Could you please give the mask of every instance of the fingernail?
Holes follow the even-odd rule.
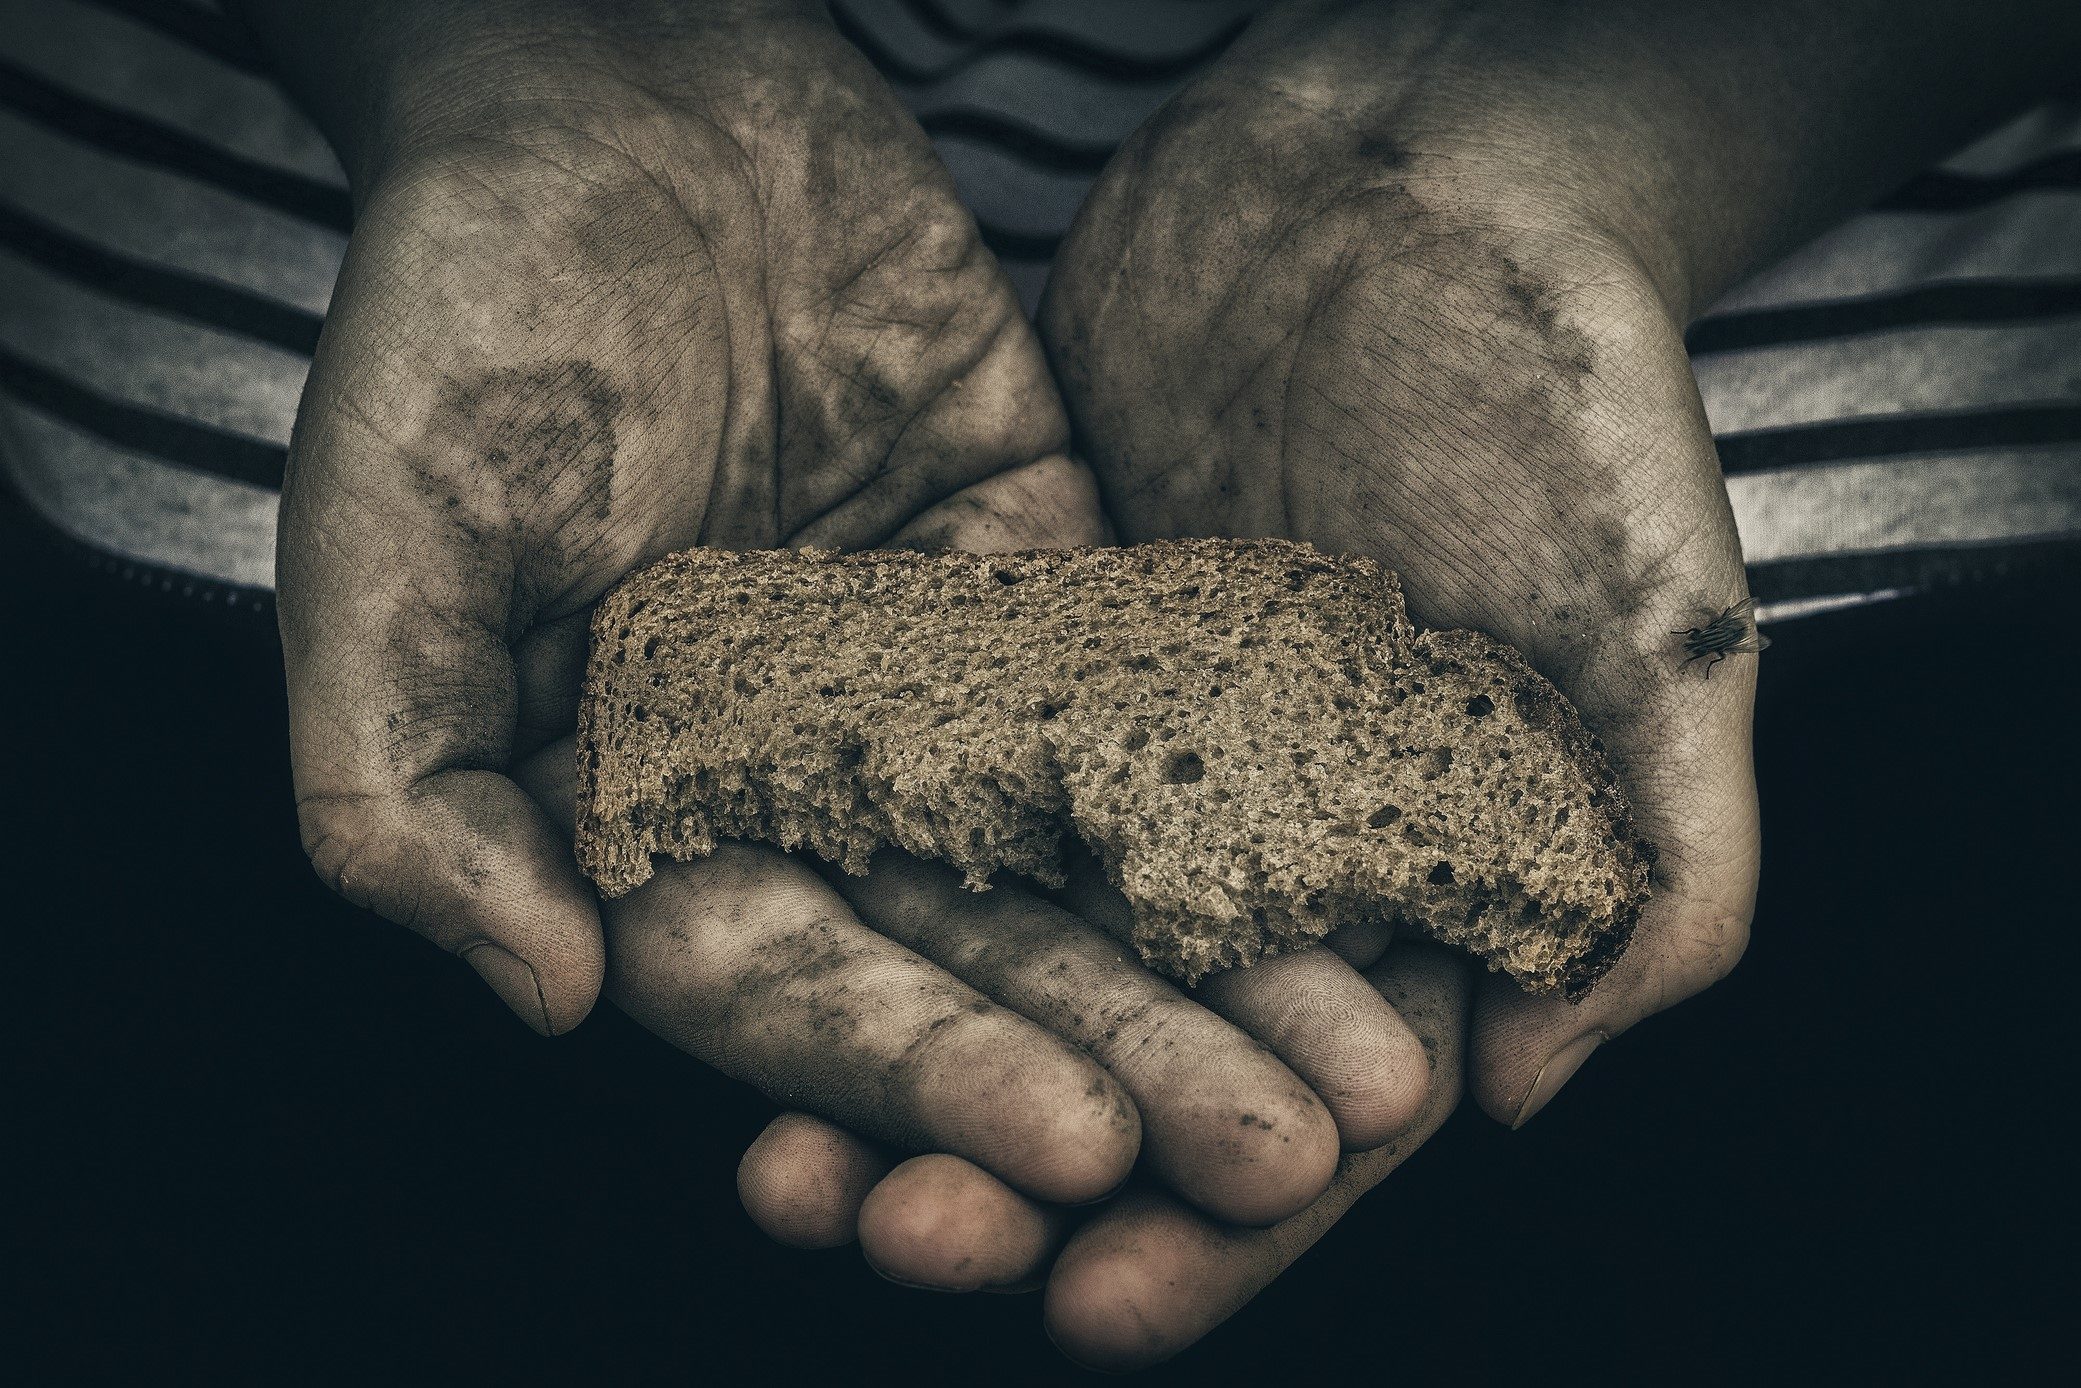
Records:
[[[1551,1056],[1538,1073],[1512,1124],[1512,1130],[1520,1129],[1546,1106],[1599,1046],[1610,1038],[1600,1029],[1581,1036]]]
[[[1018,1280],[1012,1283],[981,1287],[979,1291],[994,1295],[1024,1295],[1041,1290],[1045,1285],[1045,1278],[1036,1276]]]
[[[871,1257],[867,1257],[863,1252],[863,1259],[874,1273],[887,1282],[911,1290],[956,1295],[961,1294],[962,1289],[954,1288],[916,1281],[896,1276],[879,1266]]]
[[[543,1036],[553,1035],[547,1016],[546,1006],[536,974],[527,963],[496,944],[484,942],[471,947],[462,957],[492,989],[523,1021]]]
[[[1149,1367],[1155,1363],[1160,1363],[1170,1358],[1171,1354],[1164,1355],[1162,1359],[1151,1361],[1151,1365],[1120,1367],[1102,1366],[1090,1363],[1071,1353],[1054,1333],[1044,1316],[1043,1323],[1044,1334],[1056,1351],[1071,1364],[1081,1370],[1096,1375],[1123,1377],[1134,1371],[1134,1367]]]
[[[1079,1209],[1097,1205],[1113,1200],[1134,1180],[1132,1171],[1129,1175],[1125,1177],[1111,1189],[1097,1196],[1082,1201],[1064,1202],[1063,1208]]]

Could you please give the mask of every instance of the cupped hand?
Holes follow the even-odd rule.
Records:
[[[1750,737],[1755,660],[1739,656],[1706,677],[1674,631],[1704,623],[1746,591],[1732,515],[1673,309],[1641,251],[1572,180],[1565,152],[1498,93],[1393,73],[1402,48],[1448,51],[1466,35],[1378,8],[1299,3],[1277,11],[1126,145],[1095,189],[1057,263],[1041,325],[1079,440],[1121,536],[1281,535],[1376,559],[1401,574],[1413,618],[1427,627],[1476,627],[1516,646],[1573,701],[1612,759],[1641,831],[1660,848],[1649,905],[1622,960],[1580,1004],[1525,995],[1498,975],[1485,980],[1475,1010],[1468,1085],[1483,1109],[1509,1124],[1529,1121],[1597,1045],[1725,975],[1745,945],[1759,861]]]
[[[863,546],[922,536],[964,508],[1071,541],[1095,537],[1088,476],[1064,460],[1065,420],[1015,298],[918,129],[866,65],[827,28],[775,8],[758,22],[691,24],[667,46],[619,35],[476,41],[460,91],[410,102],[357,164],[359,217],[298,421],[284,497],[278,569],[298,805],[312,861],[336,888],[469,959],[528,1022],[547,1033],[569,1029],[591,1006],[602,967],[597,911],[563,836],[507,776],[514,759],[573,726],[590,607],[615,581],[655,557],[693,544]]]
[[[953,1154],[1029,1198],[1068,1204],[1106,1195],[1141,1157],[1184,1198],[1225,1218],[1262,1224],[1309,1204],[1331,1180],[1339,1146],[1394,1130],[1423,1100],[1428,1067],[1414,1035],[1347,964],[1325,951],[1293,966],[1329,1026],[1259,996],[1210,1011],[1144,971],[1106,934],[1011,886],[976,898],[938,869],[897,859],[854,881],[752,846],[677,866],[603,913],[569,852],[569,750],[590,606],[623,574],[685,545],[953,545],[980,550],[1095,541],[1103,536],[1089,474],[1063,456],[1068,429],[1034,335],[919,130],[864,63],[806,6],[773,4],[632,37],[592,28],[509,41],[473,34],[465,63],[437,51],[355,159],[359,221],[299,420],[283,511],[279,578],[299,810],[314,865],[333,886],[465,958],[522,1017],[546,1033],[575,1026],[601,989],[670,1041],[777,1096],[902,1149]]]

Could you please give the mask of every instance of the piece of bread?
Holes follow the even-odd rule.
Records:
[[[1396,579],[1377,565],[1286,542],[1192,541],[999,555],[688,550],[626,579],[598,608],[579,732],[578,859],[606,895],[620,896],[650,877],[652,853],[692,858],[733,837],[810,850],[856,874],[884,844],[954,865],[978,890],[1000,869],[1059,885],[1061,836],[1071,832],[1090,846],[1134,909],[1134,944],[1149,965],[1183,980],[1313,942],[1343,924],[1384,917],[1470,951],[1531,989],[1581,995],[1619,954],[1645,900],[1653,848],[1637,837],[1610,768],[1566,701],[1511,649],[1471,631],[1417,632],[1407,619]]]

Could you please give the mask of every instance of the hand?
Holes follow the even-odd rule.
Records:
[[[342,136],[362,211],[301,417],[285,497],[279,577],[299,805],[314,864],[336,887],[464,957],[538,1030],[575,1026],[601,987],[661,1034],[731,1073],[898,1146],[955,1153],[1039,1200],[1088,1201],[1120,1184],[1139,1153],[1185,1197],[1228,1218],[1263,1223],[1306,1205],[1329,1183],[1340,1144],[1379,1141],[1421,1103],[1428,1068],[1415,1037],[1358,975],[1327,951],[1293,961],[1285,977],[1314,1015],[1271,993],[1242,990],[1216,1016],[1128,961],[1112,940],[1013,888],[973,898],[939,870],[899,860],[834,888],[803,863],[751,847],[668,868],[644,891],[599,911],[569,852],[569,746],[590,605],[625,572],[690,543],[1017,547],[1101,539],[1089,475],[1062,457],[1067,428],[1034,337],[921,134],[863,62],[802,6],[765,5],[626,35],[586,8],[514,35],[435,27],[371,83],[379,115]]]
[[[388,115],[352,149],[359,217],[299,419],[284,498],[278,571],[299,811],[314,864],[340,890],[462,955],[538,1030],[566,1031],[590,1008],[602,967],[597,911],[567,842],[505,774],[514,759],[573,726],[590,605],[621,576],[663,553],[695,544],[857,546],[925,538],[960,513],[994,516],[1028,543],[1038,528],[1060,542],[1095,537],[1088,476],[1062,458],[1065,423],[1015,299],[914,123],[830,27],[769,4],[755,18],[695,22],[658,34],[469,31],[416,56],[385,90]]]
[[[1755,662],[1730,661],[1705,680],[1672,633],[1736,601],[1745,591],[1739,543],[1676,320],[1642,258],[1548,180],[1520,178],[1489,150],[1499,135],[1416,83],[1384,96],[1340,72],[1343,20],[1278,16],[1134,138],[1096,187],[1058,266],[1042,318],[1045,339],[1115,525],[1125,539],[1185,534],[1284,535],[1376,559],[1399,572],[1419,624],[1481,629],[1516,646],[1573,700],[1612,758],[1644,834],[1660,847],[1651,900],[1624,958],[1581,1004],[1524,995],[1500,975],[1484,980],[1475,1014],[1468,1083],[1481,1106],[1506,1123],[1526,1122],[1596,1045],[1724,975],[1743,951],[1757,878],[1758,832],[1749,736]]]

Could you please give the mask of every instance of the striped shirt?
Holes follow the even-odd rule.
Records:
[[[289,431],[352,221],[345,180],[325,142],[282,92],[240,28],[204,0],[0,0],[0,476],[21,504],[96,565],[217,605],[266,609],[272,589],[275,518]],[[2041,107],[1995,131],[1738,288],[1692,326],[1687,340],[1735,508],[1761,620],[1779,621],[2070,556],[2081,537],[2081,102]],[[1037,301],[1054,249],[1112,149],[1246,24],[1260,0],[831,0],[833,18],[913,108],[1029,307]]]

